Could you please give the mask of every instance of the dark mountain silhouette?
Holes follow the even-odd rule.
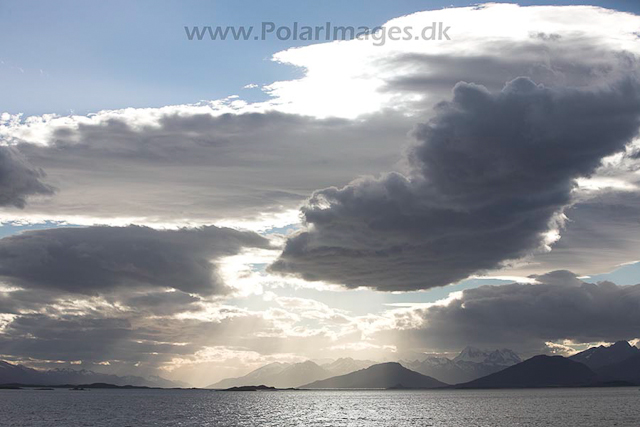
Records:
[[[587,386],[596,383],[598,379],[597,374],[584,364],[559,356],[553,356],[539,355],[513,366],[507,368],[499,372],[465,383],[456,385],[460,388],[522,388],[545,387],[566,387]]]
[[[45,385],[106,383],[121,386],[130,385],[137,386],[170,388],[183,387],[187,384],[180,382],[175,382],[156,376],[149,378],[145,378],[137,376],[119,376],[115,375],[98,373],[88,370],[56,369],[43,371],[30,368],[17,364],[12,364],[5,361],[0,361],[0,384],[8,384],[12,383]]]
[[[445,387],[448,385],[435,379],[410,370],[395,362],[390,362],[374,365],[368,368],[347,374],[318,381],[302,386],[301,388],[324,389],[334,388],[341,389],[368,388],[376,389],[397,388],[436,388]]]
[[[593,347],[569,357],[570,359],[584,364],[594,370],[605,366],[621,362],[633,356],[640,354],[640,349],[631,345],[626,341],[619,341],[610,346],[603,346]]]
[[[604,381],[625,381],[636,385],[640,385],[640,354],[636,354],[636,355],[619,362],[596,369],[596,371]]]

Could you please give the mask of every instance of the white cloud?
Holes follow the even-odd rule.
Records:
[[[370,40],[341,41],[291,49],[274,54],[275,61],[305,69],[305,76],[300,80],[276,82],[265,88],[276,99],[270,103],[281,111],[302,113],[322,117],[336,116],[352,118],[388,107],[406,110],[418,97],[428,99],[434,95],[427,93],[400,93],[383,90],[389,81],[412,75],[416,70],[416,64],[407,63],[401,64],[384,61],[404,55],[425,55],[425,59],[432,58],[434,64],[424,69],[423,76],[439,79],[437,64],[440,56],[456,57],[460,59],[476,57],[504,59],[505,52],[498,47],[502,44],[512,47],[537,41],[549,49],[549,43],[536,37],[546,38],[560,37],[559,44],[581,41],[604,50],[639,52],[636,33],[640,22],[640,17],[626,13],[613,11],[591,6],[547,6],[525,7],[509,4],[490,4],[478,7],[456,8],[420,12],[385,22],[382,27],[411,27],[418,30],[435,22],[442,22],[451,27],[451,40],[434,41],[414,40],[388,41],[382,46],[377,46]],[[556,69],[547,51],[547,63],[543,64],[561,80],[568,78],[561,69]],[[527,55],[538,56],[529,51],[517,52],[513,54],[521,60],[531,59]],[[579,51],[573,51],[577,61],[589,63],[591,59],[579,58]],[[467,80],[480,83],[470,74]]]

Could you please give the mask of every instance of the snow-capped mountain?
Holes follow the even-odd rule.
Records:
[[[462,352],[452,360],[448,358],[430,356],[423,360],[405,361],[400,361],[403,365],[424,375],[428,375],[446,383],[454,384],[471,381],[477,378],[497,372],[505,368],[521,362],[520,357],[514,352],[508,349],[488,351],[469,346],[462,350]]]
[[[466,348],[462,350],[460,354],[453,359],[454,362],[466,362],[497,365],[502,366],[509,366],[522,362],[521,358],[514,352],[508,349],[504,349],[489,351],[479,349],[468,345]]]
[[[323,364],[322,367],[329,372],[331,376],[337,376],[346,374],[370,367],[377,363],[372,361],[366,360],[355,360],[349,357],[345,358],[340,358],[330,363]]]
[[[486,360],[489,355],[489,352],[481,350],[477,348],[471,346],[467,346],[452,360],[455,362],[463,362],[482,363]]]
[[[521,362],[522,360],[516,353],[511,350],[507,349],[503,349],[499,350],[496,350],[490,353],[486,359],[485,359],[484,363],[492,364],[502,366],[511,366]]]

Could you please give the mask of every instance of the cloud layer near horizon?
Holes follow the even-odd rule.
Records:
[[[81,360],[88,369],[101,369],[99,364],[108,361],[121,372],[156,373],[159,367],[172,376],[204,386],[216,379],[244,372],[251,367],[256,368],[270,361],[297,361],[316,358],[320,355],[380,360],[396,360],[425,352],[455,353],[470,344],[485,348],[510,348],[525,355],[554,350],[548,343],[564,343],[569,345],[638,338],[637,324],[640,320],[640,286],[619,286],[609,282],[594,284],[583,282],[570,272],[557,271],[536,277],[539,283],[486,286],[463,291],[447,301],[427,307],[392,308],[382,313],[357,316],[310,299],[272,296],[263,310],[253,310],[209,302],[180,292],[128,290],[99,297],[58,295],[49,300],[46,308],[33,305],[0,326],[0,355],[11,355],[13,360],[34,362],[40,366],[58,366]],[[0,307],[6,300],[23,303],[41,297],[42,291],[0,291]]]
[[[484,286],[463,291],[459,297],[447,304],[411,311],[410,317],[418,318],[421,326],[406,329],[395,336],[396,342],[412,347],[450,349],[461,348],[471,341],[484,348],[516,348],[520,351],[532,354],[548,351],[547,342],[562,342],[567,340],[571,343],[610,342],[621,340],[632,340],[640,336],[637,326],[640,322],[640,285],[628,286],[619,286],[611,282],[586,283],[576,278],[575,274],[567,271],[557,271],[536,277],[540,284],[513,284],[498,286]],[[382,333],[392,339],[393,332]]]

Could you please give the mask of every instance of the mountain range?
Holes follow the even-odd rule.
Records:
[[[539,355],[495,373],[469,382],[457,385],[458,388],[502,388],[525,387],[567,387],[609,385],[640,385],[640,349],[631,345],[626,341],[619,341],[609,346],[603,346],[593,347],[569,357]]]
[[[170,388],[181,387],[189,387],[186,383],[171,381],[158,376],[154,376],[146,378],[138,376],[120,376],[109,374],[98,373],[90,370],[54,369],[42,371],[26,367],[18,364],[14,364],[4,361],[0,361],[0,384],[8,384],[15,383],[19,384],[48,385],[70,384],[74,385],[79,384],[106,383],[121,386],[127,385],[138,386]]]
[[[271,364],[256,370],[243,377],[224,380],[209,387],[217,388],[263,384],[280,387],[323,388],[436,388],[454,384],[456,388],[497,388],[570,387],[604,385],[623,385],[640,384],[640,350],[625,341],[621,341],[609,346],[593,347],[570,357],[538,355],[523,362],[515,352],[507,349],[488,351],[469,346],[453,359],[429,356],[419,360],[375,364],[370,361],[359,361],[347,358],[320,365],[310,361],[294,364]],[[331,375],[331,371],[344,373]]]
[[[383,363],[345,358],[321,364],[311,361],[296,363],[272,363],[255,370],[242,377],[225,379],[206,388],[226,389],[234,387],[254,387],[259,386],[283,388],[432,388],[452,387],[461,388],[494,388],[571,387],[606,385],[640,385],[640,350],[625,341],[620,341],[610,346],[593,347],[569,357],[539,355],[523,361],[509,349],[486,351],[467,346],[456,358],[428,357],[422,360]],[[188,386],[183,383],[171,381],[158,377],[121,376],[98,373],[87,370],[55,369],[43,371],[0,361],[0,384],[50,385],[103,383],[107,384],[170,388]],[[457,381],[458,378],[466,378],[491,370],[495,371],[467,381]],[[439,375],[425,375],[425,371]],[[451,381],[442,381],[446,375]]]
[[[355,360],[351,358],[341,358],[332,362],[320,364],[310,361],[292,364],[275,362],[257,369],[241,377],[225,379],[206,387],[218,389],[256,385],[263,385],[280,388],[298,387],[316,381],[347,374],[372,366],[377,362],[366,360]],[[432,377],[443,383],[454,384],[465,382],[496,372],[520,362],[520,357],[513,351],[506,349],[489,351],[478,349],[474,347],[466,347],[460,354],[453,359],[431,356],[410,361],[402,359],[399,363],[406,368],[426,376]]]
[[[353,372],[373,365],[376,362],[364,360],[355,360],[351,358],[341,358],[332,362],[319,365],[312,361],[308,361],[290,364],[277,362],[266,365],[251,372],[244,376],[236,378],[228,378],[208,386],[205,388],[224,389],[234,387],[238,387],[256,385],[263,385],[280,388],[287,388],[296,387],[316,381]]]
[[[491,351],[483,350],[469,346],[453,359],[442,357],[430,356],[422,360],[402,361],[400,363],[410,369],[425,375],[430,376],[446,383],[453,384],[464,383],[497,372],[521,362],[521,358],[514,352],[508,349],[504,349]]]

